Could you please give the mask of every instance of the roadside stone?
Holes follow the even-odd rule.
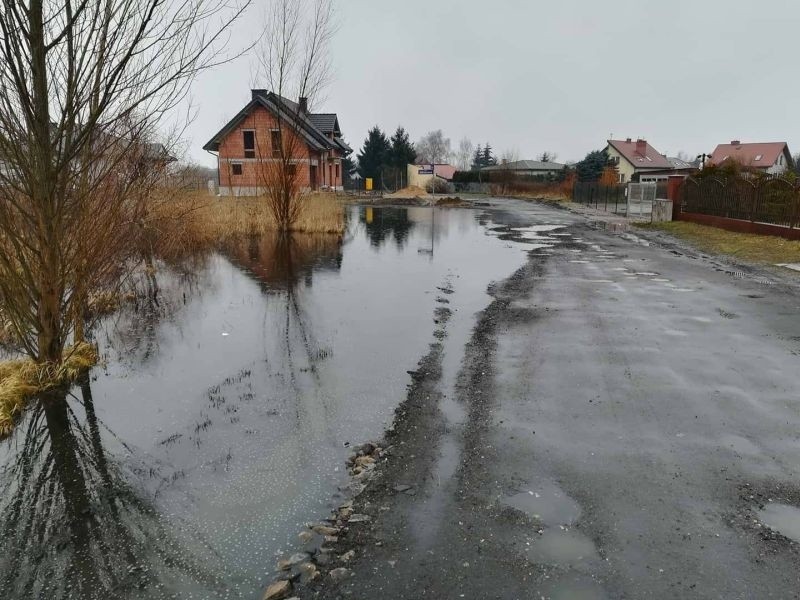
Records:
[[[329,575],[331,579],[337,582],[352,577],[352,571],[346,568],[340,567],[330,571]]]
[[[342,508],[344,509],[340,509],[340,513],[339,513],[342,518],[343,519],[347,520],[353,513],[353,509],[351,508]]]
[[[316,525],[311,528],[311,530],[321,535],[326,536],[333,536],[338,535],[340,531],[339,528],[322,525]]]
[[[263,600],[286,600],[291,592],[292,586],[290,581],[282,580],[284,581],[279,581],[272,584],[268,587],[263,597]]]
[[[375,463],[375,459],[371,456],[360,456],[355,460],[355,464],[362,467],[366,467],[368,465],[372,465]]]
[[[324,538],[324,542],[329,543],[338,543],[338,537],[336,536],[325,536]]]
[[[313,539],[313,535],[312,533],[307,531],[302,531],[304,532],[300,532],[298,536],[301,542],[301,543],[305,544],[309,542]]]
[[[355,556],[356,555],[355,550],[350,550],[339,557],[340,560],[345,563],[351,561]]]
[[[372,516],[361,514],[354,514],[349,518],[349,523],[359,523],[368,522],[372,520]]]
[[[307,580],[313,580],[319,577],[317,566],[309,562],[307,562],[302,564],[298,567],[303,577]]]
[[[398,485],[397,485],[393,488],[395,492],[402,493],[412,489],[412,485],[400,484]]]

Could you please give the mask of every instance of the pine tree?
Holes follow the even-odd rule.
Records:
[[[361,176],[366,179],[367,178],[379,179],[390,158],[391,150],[391,145],[385,134],[381,130],[377,125],[369,130],[367,137],[362,148],[357,157],[359,166],[358,169]]]
[[[485,167],[497,165],[497,161],[493,154],[491,145],[487,142],[484,148],[483,153],[482,165]]]
[[[408,164],[413,164],[416,160],[416,152],[414,146],[410,141],[409,135],[404,128],[400,125],[391,139],[391,146],[389,164],[393,167],[400,170],[405,171]]]
[[[598,150],[588,153],[584,159],[575,165],[577,176],[579,181],[590,182],[597,181],[601,179],[604,170],[609,164],[609,158],[605,150]]]
[[[483,165],[482,160],[483,162],[483,153],[482,146],[478,145],[473,156],[472,167],[471,165],[472,170],[480,170]]]

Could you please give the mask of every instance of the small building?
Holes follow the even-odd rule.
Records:
[[[630,137],[625,140],[608,140],[605,151],[617,169],[619,183],[627,183],[633,181],[644,181],[649,173],[650,177],[646,180],[654,181],[667,178],[673,167],[669,160],[655,149],[645,139],[638,139],[634,142]]]
[[[263,193],[266,179],[265,172],[281,157],[281,148],[291,148],[294,155],[290,159],[297,171],[301,188],[314,190],[323,189],[342,190],[342,159],[353,152],[342,138],[337,115],[332,113],[308,113],[306,98],[295,102],[263,89],[253,89],[250,100],[203,148],[210,152],[218,152],[219,195],[251,196]],[[292,137],[283,140],[284,135]]]
[[[671,169],[655,170],[639,174],[639,182],[643,183],[665,181],[671,176],[679,175],[685,178],[690,176],[699,170],[697,165],[676,157],[666,157],[667,161],[671,164]]]
[[[745,167],[771,174],[778,175],[793,167],[793,159],[786,142],[751,143],[742,143],[738,140],[734,140],[727,144],[719,144],[712,154],[708,164],[719,166],[730,161],[735,162]]]
[[[409,164],[407,168],[407,174],[408,186],[413,186],[425,189],[428,183],[434,176],[445,181],[451,182],[457,170],[455,166],[443,163],[441,164]]]
[[[481,168],[481,172],[488,173],[498,172],[511,173],[515,176],[520,177],[553,176],[557,175],[564,171],[566,165],[554,162],[544,162],[532,160],[519,160]]]

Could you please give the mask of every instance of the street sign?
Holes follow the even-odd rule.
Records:
[[[418,172],[419,175],[433,175],[434,173],[435,172],[431,169],[419,169]]]

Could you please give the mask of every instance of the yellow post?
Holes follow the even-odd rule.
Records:
[[[373,222],[373,209],[370,205],[369,207],[366,207],[366,223],[368,224],[372,224]]]
[[[373,189],[373,179],[371,178],[366,178],[365,183],[365,187],[366,191],[372,191]]]

